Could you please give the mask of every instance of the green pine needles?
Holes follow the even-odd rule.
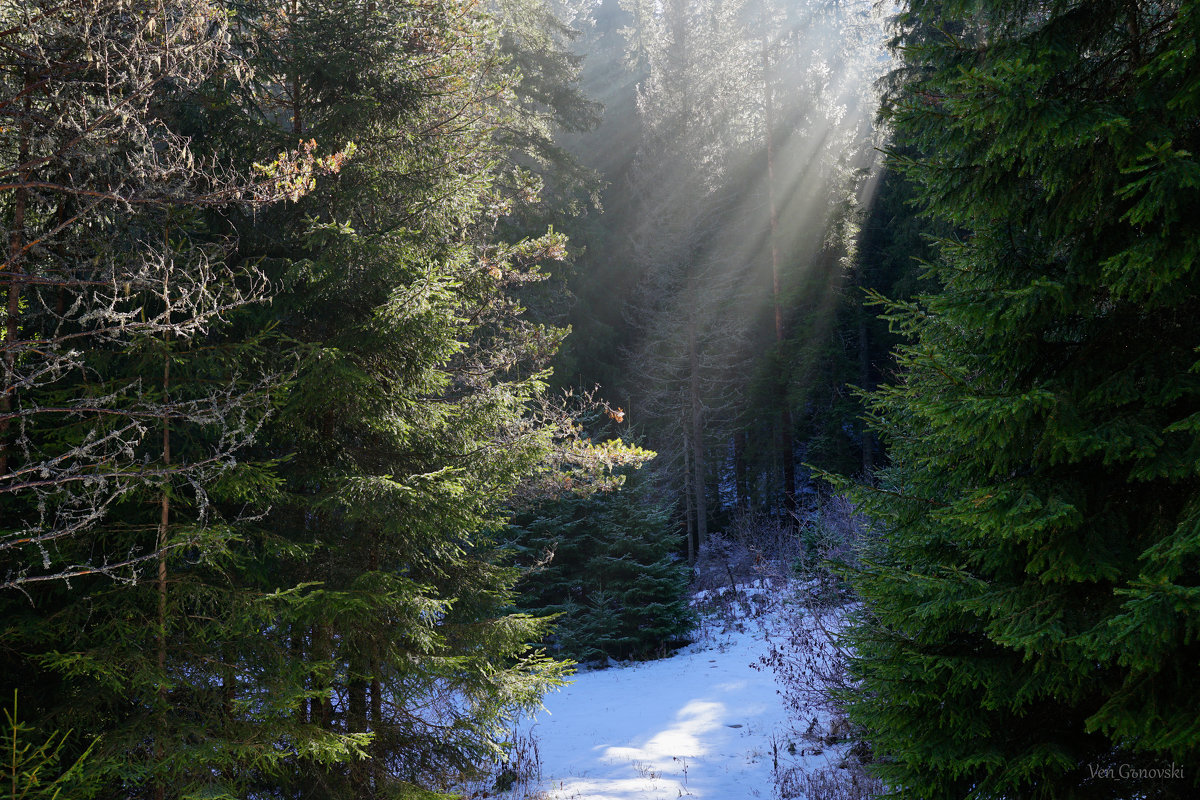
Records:
[[[429,798],[502,754],[513,717],[561,682],[568,667],[530,646],[546,636],[550,621],[514,611],[515,570],[496,541],[514,503],[569,481],[605,483],[613,464],[644,460],[634,449],[585,441],[577,421],[547,397],[548,364],[566,331],[530,321],[519,299],[523,288],[545,278],[541,265],[565,256],[565,242],[554,232],[513,242],[498,236],[499,218],[534,204],[540,177],[514,164],[524,143],[504,134],[534,121],[493,15],[473,2],[289,0],[37,0],[0,4],[0,91],[20,117],[0,128],[0,212],[8,244],[0,369],[0,675],[41,730],[61,732],[42,750],[23,752],[45,778],[70,763],[97,796],[170,800],[177,798]],[[196,37],[187,49],[163,37]]]
[[[1070,798],[1193,797],[1200,786],[1200,380],[1197,255],[1200,251],[1200,66],[1196,58],[1197,9],[1190,3],[1073,3],[913,2],[901,16],[897,44],[902,54],[888,111],[898,140],[918,154],[892,161],[916,186],[920,205],[933,222],[952,231],[927,269],[940,288],[912,303],[892,304],[887,316],[909,341],[899,349],[902,378],[872,395],[869,414],[893,457],[878,490],[863,487],[859,498],[888,534],[854,579],[866,603],[852,633],[860,691],[850,699],[853,719],[869,731],[881,775],[899,796],[917,798]]]
[[[96,788],[88,784],[83,775],[83,766],[91,751],[91,745],[73,763],[64,768],[61,757],[67,735],[55,732],[43,738],[35,727],[19,718],[19,692],[14,689],[12,708],[4,707],[4,725],[0,730],[0,788],[7,800],[58,800],[62,798],[82,798],[94,796]]]
[[[519,561],[528,571],[519,586],[521,607],[538,616],[556,615],[554,631],[546,640],[550,652],[582,662],[602,661],[611,658],[643,658],[661,654],[682,641],[694,623],[685,597],[690,571],[677,551],[678,541],[668,508],[652,499],[643,480],[633,477],[619,490],[579,497],[569,497],[546,503],[516,519],[508,534]]]

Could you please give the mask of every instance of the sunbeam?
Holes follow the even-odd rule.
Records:
[[[626,0],[597,6],[591,57],[603,65],[589,75],[609,106],[600,130],[570,143],[585,160],[609,178],[602,254],[588,260],[605,285],[585,297],[587,314],[622,332],[615,391],[660,457],[654,462],[665,492],[678,498],[688,525],[689,555],[705,537],[711,486],[732,483],[733,464],[709,454],[729,451],[728,443],[751,422],[747,410],[803,404],[802,375],[813,372],[811,338],[829,335],[846,289],[856,283],[853,261],[856,231],[876,173],[878,81],[888,67],[882,10],[865,0],[848,3],[693,0]],[[765,491],[795,508],[793,423],[782,408],[765,435],[783,442],[762,448],[776,475],[761,478]],[[782,367],[785,349],[792,353],[787,370]]]

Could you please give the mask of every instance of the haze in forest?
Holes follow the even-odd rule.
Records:
[[[658,781],[658,758],[679,795],[753,758],[747,792],[857,800],[884,791],[903,798],[1194,798],[1200,790],[1200,622],[1200,163],[1200,9],[1195,2],[1073,3],[763,0],[0,0],[0,793],[37,800],[446,800],[501,795],[537,777],[537,745],[515,727],[582,669],[595,671],[584,696],[619,703],[627,674],[672,684],[656,703],[561,729],[623,765],[560,760],[559,788],[580,769],[635,794]],[[757,659],[758,746],[726,713],[748,665],[704,654]],[[687,757],[722,752],[687,781]]]
[[[810,458],[808,441],[786,442],[784,409],[805,402],[794,395],[813,389],[806,373],[826,369],[828,359],[814,354],[847,322],[837,310],[862,299],[855,251],[877,177],[879,81],[888,67],[882,17],[871,4],[678,2],[670,3],[607,2],[589,9],[581,24],[580,50],[585,56],[581,86],[605,105],[598,127],[562,139],[600,178],[600,204],[572,240],[585,250],[576,267],[576,307],[558,380],[585,387],[598,382],[606,399],[625,410],[628,422],[659,455],[652,467],[664,492],[682,503],[694,551],[714,510],[757,507],[796,510],[796,494],[809,485],[790,465]],[[834,433],[844,454],[864,447],[862,431]],[[857,377],[865,387],[876,379],[868,352]],[[791,357],[807,347],[813,357]]]

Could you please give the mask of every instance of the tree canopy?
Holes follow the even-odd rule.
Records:
[[[641,450],[588,440],[568,404],[547,397],[547,364],[566,332],[527,317],[519,294],[567,251],[553,231],[506,240],[499,219],[533,212],[539,187],[556,175],[551,126],[588,124],[571,76],[517,71],[518,61],[571,63],[551,14],[526,20],[519,37],[503,39],[501,18],[476,3],[339,2],[75,0],[3,6],[5,124],[0,130],[6,182],[0,189],[8,236],[0,486],[3,510],[0,671],[20,695],[13,733],[30,718],[56,744],[65,775],[74,797],[399,797],[443,789],[501,752],[510,718],[560,682],[567,666],[533,650],[548,623],[513,609],[515,572],[499,554],[494,535],[516,506],[554,492],[617,483],[613,468],[645,459]]]
[[[921,210],[946,231],[926,269],[937,287],[916,300],[891,305],[886,315],[909,339],[899,350],[900,380],[871,397],[870,414],[892,457],[877,489],[859,493],[881,528],[873,561],[856,576],[866,604],[853,635],[861,692],[850,698],[854,718],[868,730],[884,779],[905,797],[1182,797],[1194,794],[1200,775],[1164,776],[1167,767],[1197,760],[1197,549],[1200,545],[1198,403],[1196,293],[1200,218],[1184,210],[1197,205],[1197,70],[1192,3],[1021,4],[972,2],[911,2],[899,19],[900,62],[886,109],[901,144],[892,163],[914,183]]]

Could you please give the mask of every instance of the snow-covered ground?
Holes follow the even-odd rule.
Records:
[[[816,771],[837,765],[841,754],[797,734],[785,712],[774,673],[759,662],[770,650],[770,637],[780,637],[789,617],[787,607],[747,614],[747,606],[732,603],[733,616],[720,621],[708,620],[702,627],[697,642],[664,659],[580,672],[569,686],[545,698],[545,710],[524,726],[536,738],[541,765],[541,783],[532,787],[532,796],[556,800],[663,800],[685,797],[737,800],[776,796],[774,772],[796,766]],[[778,598],[778,593],[760,584],[739,592],[750,599]],[[814,709],[803,718],[818,717],[818,731],[828,725],[824,713]]]

